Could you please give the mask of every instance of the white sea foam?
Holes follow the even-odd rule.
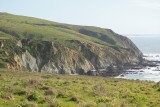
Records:
[[[127,70],[127,72],[116,77],[117,78],[132,79],[136,80],[137,79],[142,80],[146,80],[150,81],[159,82],[160,80],[160,62],[159,65],[156,67],[145,67],[141,69],[137,70],[138,69],[131,69]],[[145,57],[144,58],[150,61],[160,61],[160,54],[144,54]]]
[[[150,61],[160,61],[160,54],[144,54],[144,58]]]

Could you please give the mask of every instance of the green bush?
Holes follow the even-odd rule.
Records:
[[[35,92],[31,93],[30,95],[28,95],[27,99],[30,101],[39,101],[40,100],[40,96]]]

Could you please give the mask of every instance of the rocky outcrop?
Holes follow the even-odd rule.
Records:
[[[36,58],[34,58],[26,49],[26,52],[22,53],[22,56],[21,54],[19,58],[18,56],[19,60],[19,61],[21,64],[22,65],[28,70],[31,71],[38,71],[39,70],[36,62]]]
[[[51,73],[70,74],[91,75],[99,75],[103,76],[114,75],[112,71],[107,69],[112,65],[121,67],[126,64],[130,64],[131,65],[136,63],[137,65],[142,59],[142,54],[130,40],[124,37],[127,42],[123,44],[125,44],[127,48],[121,48],[109,47],[101,45],[95,45],[77,40],[67,40],[66,43],[68,45],[62,45],[64,44],[54,41],[30,40],[24,39],[16,41],[9,40],[3,41],[3,47],[5,47],[4,52],[5,50],[4,55],[11,56],[11,59],[7,61],[7,68],[12,69],[26,69],[33,72],[47,72]],[[10,51],[13,46],[14,48],[11,53],[11,51]],[[120,69],[115,71],[120,72]]]
[[[67,46],[65,46],[57,42],[43,41],[28,41],[24,43],[22,42],[23,45],[21,50],[28,49],[22,52],[22,54],[20,55],[16,55],[16,60],[14,59],[17,63],[19,60],[20,65],[26,68],[27,70],[35,72],[47,72],[51,73],[70,74],[75,74],[86,75],[84,74],[91,75],[107,75],[109,74],[105,73],[109,66],[112,65],[118,66],[120,65],[129,64],[140,63],[141,54],[133,53],[124,49],[120,49],[119,51],[113,49],[113,48],[101,46],[98,46],[86,43],[76,40],[70,40],[69,39],[68,44],[73,44],[76,46],[70,47],[66,45]],[[95,71],[97,73],[91,73],[91,71]],[[104,68],[103,72],[104,73],[100,72]]]

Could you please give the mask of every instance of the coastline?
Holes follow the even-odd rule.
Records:
[[[143,80],[150,81],[159,82],[160,80],[160,54],[144,54],[145,63],[142,63],[142,65],[133,67],[133,68],[128,69],[123,73],[118,76],[114,77],[117,78],[129,79],[138,80]]]

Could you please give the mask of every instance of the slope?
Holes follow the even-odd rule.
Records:
[[[91,71],[97,71],[90,74],[94,75],[106,75],[103,73],[99,73],[100,69],[105,69],[112,65],[118,66],[122,66],[125,64],[139,64],[142,60],[142,54],[136,46],[127,38],[118,34],[114,33],[112,30],[89,26],[83,26],[64,24],[35,18],[23,16],[14,15],[6,13],[0,13],[0,36],[1,36],[0,40],[3,47],[1,48],[2,52],[1,56],[10,56],[10,60],[5,61],[6,65],[5,67],[13,69],[20,69],[25,68],[31,71],[48,72],[73,74],[77,73],[78,74],[85,74]],[[12,47],[12,52],[10,51]]]

